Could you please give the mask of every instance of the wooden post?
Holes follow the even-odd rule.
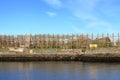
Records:
[[[111,42],[107,42],[107,47],[110,47]],[[107,36],[109,39],[109,34],[107,32]]]
[[[86,35],[86,48],[88,48],[89,44],[89,40],[88,33]]]
[[[117,46],[116,45],[114,38],[114,33],[112,33],[113,45],[113,46]]]
[[[102,32],[102,40],[104,38],[104,34]],[[104,42],[100,41],[103,43],[101,43],[103,48],[104,46]]]
[[[93,42],[93,32],[91,36],[92,38],[92,44]]]
[[[80,35],[78,33],[78,50],[80,47]]]
[[[64,33],[62,36],[62,47],[64,50]]]
[[[52,39],[52,34],[50,34],[50,48],[52,48],[52,43],[53,37]]]
[[[118,35],[118,42],[117,46],[120,46],[120,44],[119,41],[120,43],[119,38],[119,32]]]
[[[73,33],[72,36],[72,40],[71,43],[72,41],[71,47],[73,50]]]
[[[96,42],[99,47],[99,34],[97,34],[97,38]]]
[[[76,49],[78,49],[78,33],[76,36]]]

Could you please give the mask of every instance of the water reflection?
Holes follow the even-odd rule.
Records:
[[[74,62],[0,62],[0,80],[34,80],[38,79],[43,80],[119,80],[120,68],[120,64],[118,63],[90,63]]]
[[[90,70],[91,78],[94,80],[98,79],[97,78],[97,67],[98,66],[94,65],[90,67]]]

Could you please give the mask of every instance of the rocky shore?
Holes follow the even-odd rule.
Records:
[[[12,52],[7,51],[3,52],[0,52],[0,61],[75,61],[90,62],[120,62],[120,49],[118,48],[112,48],[108,50],[106,49],[102,49],[92,50],[88,50],[85,52],[81,52],[81,50],[71,50],[67,51],[69,50],[55,51],[36,51],[33,53],[28,53]]]

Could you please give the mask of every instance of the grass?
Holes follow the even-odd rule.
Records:
[[[8,51],[8,48],[0,48],[0,51]]]

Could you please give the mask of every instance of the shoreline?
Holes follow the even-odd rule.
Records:
[[[6,54],[0,54],[0,62],[5,62],[5,61],[9,62],[11,61],[15,62],[20,61],[20,62],[39,61],[74,61],[89,62],[120,62],[120,53],[72,53],[74,52],[67,54],[69,53],[60,53],[62,52],[52,54],[46,53],[39,53],[35,54],[25,53],[20,53],[16,52],[11,54],[9,52]]]

